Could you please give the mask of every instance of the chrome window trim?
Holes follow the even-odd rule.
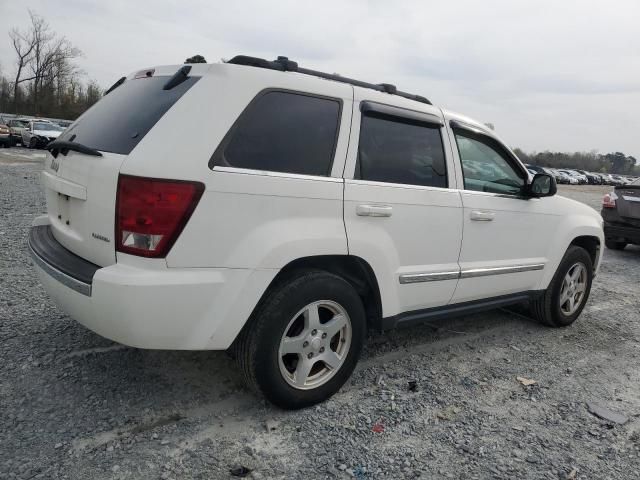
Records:
[[[214,166],[210,171],[217,172],[234,173],[281,178],[287,178],[305,180],[322,181],[338,183],[342,183],[344,179],[336,177],[321,176],[298,174],[283,172],[278,172],[263,170],[248,169],[236,167]]]
[[[367,180],[349,178],[345,178],[345,182],[348,184],[367,185],[372,186],[386,187],[410,189],[415,190],[421,190],[443,192],[453,193],[457,195],[459,190],[453,188],[445,187],[440,187],[421,185],[417,185],[397,183],[386,182]]]
[[[425,273],[405,274],[399,275],[399,284],[407,284],[458,279],[474,278],[486,276],[506,274],[517,273],[540,270],[544,269],[545,264],[539,263],[540,264],[518,265],[499,267],[476,268],[456,271],[433,272]]]
[[[534,200],[540,200],[539,198],[533,197],[529,197],[517,194],[496,193],[492,192],[484,192],[476,190],[467,190],[461,189],[460,192],[465,195],[473,195],[494,197],[501,198],[505,198],[517,200],[523,200],[527,201]]]
[[[48,263],[37,254],[29,243],[29,251],[34,262],[46,273],[50,276],[64,285],[81,294],[91,297],[92,285],[80,281],[57,269]]]

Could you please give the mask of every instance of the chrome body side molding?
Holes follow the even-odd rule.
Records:
[[[425,273],[407,274],[403,274],[399,276],[399,280],[400,284],[408,284],[424,282],[471,278],[486,276],[526,272],[540,270],[544,269],[545,264],[539,263],[540,264],[519,265],[500,267],[477,268],[455,271]]]
[[[454,279],[458,279],[460,275],[460,271],[451,271],[447,272],[423,273],[412,274],[408,274],[400,275],[399,280],[401,284],[407,284],[425,282],[448,280]]]
[[[530,265],[519,265],[503,267],[481,268],[462,270],[460,274],[460,279],[487,276],[532,271],[541,270],[544,268],[544,264],[532,264]]]

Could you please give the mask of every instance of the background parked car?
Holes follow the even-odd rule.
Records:
[[[59,120],[55,122],[57,125],[65,129],[69,127],[73,122],[74,121],[66,120]]]
[[[587,184],[588,182],[587,177],[573,170],[565,169],[558,170],[571,178],[576,180],[576,182],[571,182],[569,183],[580,184]]]
[[[600,184],[601,180],[599,176],[595,174],[582,170],[577,170],[575,171],[585,176],[587,179],[588,184],[593,185]]]
[[[22,144],[28,148],[42,148],[51,141],[55,140],[64,130],[63,128],[48,121],[39,121],[30,121],[27,127],[22,130]]]
[[[562,179],[560,183],[576,185],[579,184],[579,180],[565,171],[556,169],[555,171],[560,175]]]
[[[622,176],[618,175],[611,175],[614,180],[616,186],[617,185],[625,185],[628,183],[627,179]]]
[[[636,244],[640,245],[640,180],[636,180],[628,185],[620,185],[615,187],[613,192],[605,195],[603,199],[602,208],[601,212],[604,222],[605,243],[608,248],[613,249],[620,250],[625,248],[627,244]]]
[[[564,184],[569,183],[567,178],[554,169],[552,168],[546,167],[542,169],[544,170],[544,172],[549,174],[553,176],[558,184]]]
[[[10,128],[4,120],[0,117],[0,147],[10,147],[12,142],[10,132]]]
[[[10,134],[12,145],[17,145],[18,143],[22,143],[22,132],[28,125],[30,120],[26,118],[17,118],[9,121]]]

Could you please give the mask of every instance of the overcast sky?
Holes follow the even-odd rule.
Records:
[[[378,83],[394,83],[398,88],[428,97],[435,104],[495,125],[497,132],[511,145],[530,151],[550,150],[569,151],[580,150],[621,151],[640,159],[640,2],[636,0],[577,0],[393,1],[244,1],[183,0],[0,0],[0,70],[6,75],[14,72],[12,52],[7,34],[10,28],[28,26],[28,7],[47,19],[54,30],[70,39],[85,55],[77,61],[82,70],[106,88],[122,75],[152,65],[182,63],[186,57],[201,53],[210,62],[240,54],[272,58],[284,54],[305,67],[320,69]]]

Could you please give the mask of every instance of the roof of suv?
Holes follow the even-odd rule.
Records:
[[[297,62],[290,60],[284,56],[279,56],[276,60],[270,61],[260,58],[243,55],[239,55],[234,57],[226,63],[261,68],[286,72],[287,71],[310,75],[330,80],[336,81],[391,94],[396,95],[430,105],[431,103],[428,99],[422,96],[408,93],[397,90],[396,86],[391,84],[386,83],[374,84],[335,74],[331,74],[319,71],[299,67]]]
[[[136,71],[118,80],[105,94],[120,86],[123,82],[137,78],[154,77],[171,77],[165,86],[166,90],[174,87],[169,83],[178,78],[178,83],[189,76],[228,75],[228,69],[261,69],[270,71],[275,74],[308,76],[331,82],[338,82],[351,85],[368,98],[367,91],[371,92],[371,97],[378,98],[386,93],[395,98],[394,105],[403,108],[421,111],[426,108],[440,110],[446,121],[452,121],[460,126],[467,127],[494,138],[507,148],[513,156],[518,158],[502,139],[491,129],[482,123],[467,116],[435,106],[426,97],[400,91],[393,85],[384,83],[375,84],[333,74],[302,68],[297,63],[282,56],[272,61],[250,56],[240,55],[222,63],[206,63],[188,64],[160,65]]]

